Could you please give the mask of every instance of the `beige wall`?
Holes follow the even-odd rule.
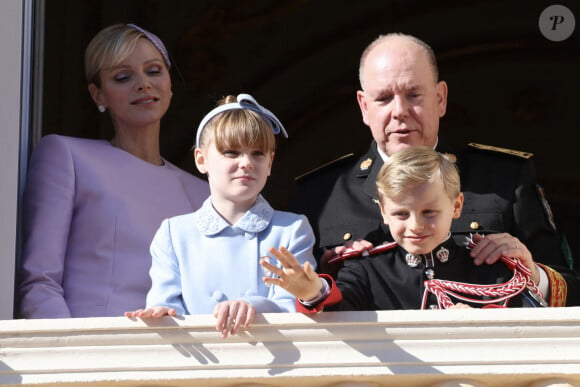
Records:
[[[17,213],[20,124],[21,107],[20,103],[21,91],[22,26],[24,0],[1,0],[0,5],[0,49],[2,53],[0,57],[0,184],[0,319],[12,319],[13,295],[16,248]]]

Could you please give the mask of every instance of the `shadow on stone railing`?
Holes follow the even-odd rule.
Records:
[[[235,336],[223,340],[215,330],[213,317],[208,315],[189,316],[148,321],[124,318],[110,318],[0,321],[0,383],[54,385],[85,383],[95,385],[184,386],[192,384],[213,386],[232,385],[319,386],[386,385],[456,385],[460,383],[490,386],[546,386],[557,382],[580,386],[580,308],[518,309],[427,311],[327,312],[312,316],[297,314],[258,314],[254,325]]]

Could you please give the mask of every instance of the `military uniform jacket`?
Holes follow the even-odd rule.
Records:
[[[413,267],[408,264],[406,258],[407,253],[402,247],[398,246],[382,254],[350,259],[345,262],[344,266],[339,272],[336,284],[342,293],[342,301],[333,307],[337,310],[382,310],[421,309],[425,287],[424,283],[427,278],[427,270],[432,270],[433,277],[438,279],[461,282],[472,284],[493,284],[506,282],[512,277],[513,272],[509,270],[505,264],[499,261],[491,265],[485,265],[475,266],[467,248],[459,246],[451,238],[435,250],[433,256],[433,264],[430,268],[424,255],[415,256],[418,261],[417,266]],[[446,262],[442,262],[434,256],[437,251],[442,248],[449,250],[449,256]],[[522,306],[522,298],[519,294],[511,300],[507,305],[514,307]],[[437,300],[433,294],[429,294],[427,300],[426,307],[437,306]],[[476,304],[469,304],[474,307],[481,307]],[[458,300],[452,299],[454,304]],[[469,296],[474,298],[478,296]]]
[[[546,202],[536,181],[534,166],[529,153],[492,149],[481,149],[471,146],[465,146],[455,149],[440,144],[437,148],[439,152],[452,154],[456,158],[461,176],[462,191],[466,197],[461,217],[453,221],[451,232],[456,240],[462,241],[466,235],[476,232],[484,234],[506,232],[520,239],[528,248],[537,262],[566,267],[572,266],[562,249],[562,239],[556,229]],[[368,152],[357,159],[353,157],[343,159],[298,179],[291,210],[306,215],[313,227],[318,241],[316,256],[320,256],[323,249],[344,244],[348,240],[364,239],[376,244],[392,240],[387,227],[383,223],[377,201],[375,180],[383,162],[377,150],[377,144],[373,141]]]
[[[514,273],[504,262],[498,261],[491,265],[485,264],[475,266],[466,247],[459,245],[451,237],[430,254],[411,256],[416,261],[412,264],[408,263],[413,260],[407,258],[408,253],[401,247],[395,244],[392,249],[379,254],[347,259],[335,282],[329,275],[320,274],[331,283],[331,293],[317,305],[311,307],[298,303],[297,310],[303,313],[311,313],[326,310],[381,310],[422,309],[425,289],[425,282],[430,274],[435,279],[483,285],[505,283],[513,277]],[[579,279],[572,271],[564,268],[560,272],[541,264],[548,277],[550,293],[546,295],[550,306],[576,306],[580,304]],[[538,305],[527,290],[511,298],[505,306],[512,307],[530,307]],[[437,298],[429,292],[425,304],[425,308],[437,307]],[[482,304],[463,301],[450,296],[450,300],[455,304],[459,302],[481,308]],[[446,259],[437,258],[442,248],[447,250],[448,254]],[[466,295],[473,299],[483,299],[475,295]],[[504,306],[502,302],[493,305]]]

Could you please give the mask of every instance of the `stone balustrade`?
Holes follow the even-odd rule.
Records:
[[[0,384],[28,384],[50,386],[82,385],[97,386],[186,386],[192,385],[217,386],[243,385],[262,386],[446,386],[461,385],[484,386],[517,386],[580,385],[580,308],[549,308],[541,309],[448,310],[357,312],[326,312],[311,316],[299,314],[259,314],[254,324],[234,337],[223,339],[215,329],[213,316],[202,315],[146,320],[123,318],[97,318],[42,320],[0,320]]]

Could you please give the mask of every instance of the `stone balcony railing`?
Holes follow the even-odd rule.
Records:
[[[450,386],[454,385],[507,386],[580,385],[580,308],[538,309],[450,310],[359,312],[327,312],[312,316],[297,314],[258,314],[254,325],[233,337],[223,340],[215,330],[213,317],[209,315],[189,316],[146,321],[126,318],[107,318],[40,320],[0,320],[0,384],[29,384],[49,386],[83,385],[94,386],[181,386],[200,385],[215,386],[236,385],[269,386]]]

